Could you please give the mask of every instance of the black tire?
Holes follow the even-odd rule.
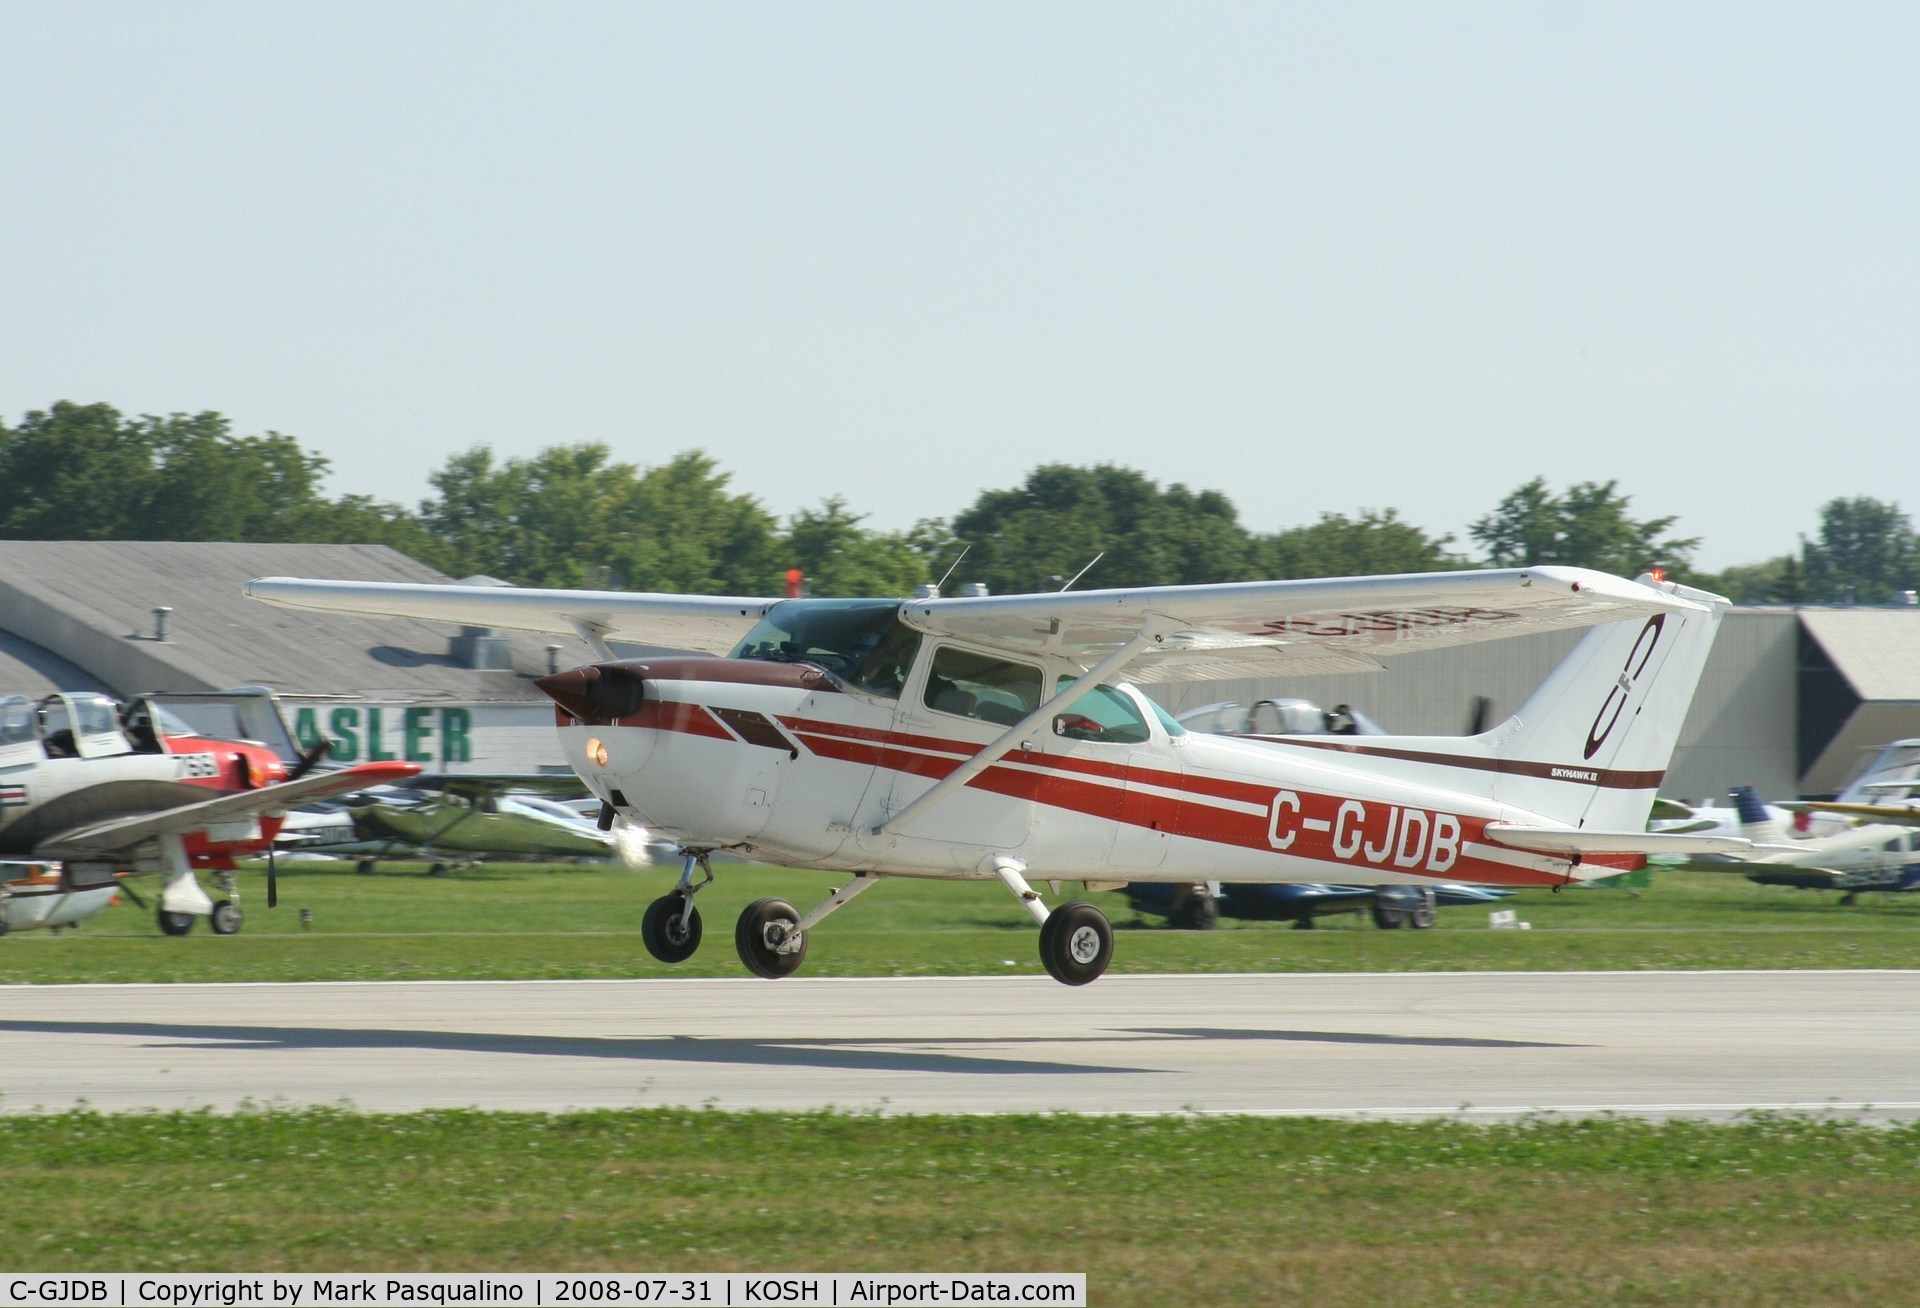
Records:
[[[644,915],[642,925],[642,940],[647,950],[656,960],[669,964],[678,964],[690,958],[698,948],[702,937],[702,923],[697,908],[681,892],[673,891],[651,902]]]
[[[1207,893],[1192,893],[1182,911],[1180,925],[1185,929],[1200,931],[1212,930],[1219,920],[1219,905],[1216,897]]]
[[[442,862],[436,862],[431,865],[428,875],[435,877],[443,877],[448,875],[449,870],[448,865]]]
[[[360,875],[372,875],[375,871],[375,859],[360,859],[356,866],[356,872]]]
[[[1089,903],[1074,902],[1053,910],[1040,930],[1040,960],[1054,979],[1068,985],[1084,985],[1098,978],[1108,967],[1113,953],[1113,936],[1110,924],[1100,909]]]
[[[228,899],[215,902],[209,918],[210,929],[217,935],[233,935],[240,930],[244,915],[239,907]]]
[[[788,937],[800,921],[800,916],[790,903],[774,898],[764,898],[749,905],[741,914],[736,926],[736,949],[742,961],[750,971],[766,979],[781,979],[798,970],[804,960],[808,942],[803,934],[791,952],[782,952],[769,941],[770,928],[784,921]]]
[[[1408,924],[1412,929],[1425,930],[1433,928],[1437,920],[1436,905],[1431,891],[1422,891],[1421,903],[1408,913]]]
[[[165,935],[178,937],[187,935],[192,929],[196,915],[185,913],[170,912],[162,908],[157,910],[156,917],[160,929]]]
[[[1371,907],[1371,915],[1376,926],[1382,930],[1398,929],[1406,925],[1407,910],[1397,907],[1386,906],[1376,901]]]

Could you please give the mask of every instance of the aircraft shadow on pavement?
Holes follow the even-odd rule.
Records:
[[[182,1042],[177,1047],[277,1050],[413,1049],[464,1053],[843,1070],[985,1075],[1163,1074],[1163,1069],[1031,1059],[965,1051],[965,1046],[1000,1047],[1045,1044],[1053,1053],[1076,1043],[1112,1044],[1115,1040],[1258,1040],[1439,1047],[1512,1048],[1562,1048],[1575,1046],[1491,1039],[1397,1036],[1371,1033],[1211,1028],[1146,1029],[1078,1037],[936,1039],[927,1043],[962,1047],[962,1051],[909,1048],[912,1038],[713,1038],[679,1035],[633,1038],[550,1036],[528,1034],[418,1030],[106,1021],[0,1020],[0,1032],[118,1036]]]
[[[161,1039],[180,1043],[173,1047],[282,1050],[411,1049],[468,1053],[852,1070],[957,1073],[980,1075],[1154,1073],[1165,1069],[1075,1063],[903,1048],[913,1039],[713,1038],[677,1035],[633,1038],[547,1036],[509,1033],[103,1021],[0,1020],[0,1033],[98,1035]],[[1009,1045],[1044,1043],[1053,1048],[1068,1042],[1050,1037],[1040,1041],[1018,1039],[942,1039],[925,1042],[943,1045]]]
[[[1451,1048],[1456,1047],[1472,1048],[1553,1049],[1592,1047],[1573,1043],[1466,1037],[1403,1036],[1377,1033],[1300,1030],[1202,1028],[1151,1028],[1138,1030],[1137,1034],[1207,1040],[1260,1040],[1317,1043],[1372,1044],[1403,1046]]]

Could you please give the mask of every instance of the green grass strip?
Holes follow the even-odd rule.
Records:
[[[691,961],[673,968],[653,961],[639,943],[639,925],[647,903],[674,883],[672,870],[498,865],[432,878],[417,864],[392,864],[367,877],[342,864],[293,864],[282,872],[282,906],[267,911],[259,872],[241,875],[247,920],[238,936],[215,938],[201,925],[183,940],[159,936],[150,913],[123,903],[72,933],[23,932],[0,941],[0,983],[581,978],[743,975],[732,946],[733,921],[745,904],[766,894],[787,898],[804,912],[825,898],[842,877],[723,863],[699,900],[707,941]],[[1227,921],[1211,932],[1178,931],[1131,911],[1119,893],[1091,894],[1068,882],[1052,902],[1085,896],[1108,912],[1116,927],[1115,973],[1832,968],[1920,966],[1920,895],[1871,895],[1850,906],[1834,894],[1755,885],[1736,875],[1662,871],[1645,892],[1592,888],[1526,891],[1502,903],[1532,925],[1528,932],[1488,930],[1486,908],[1447,908],[1434,931],[1381,931],[1356,914],[1326,919],[1316,931],[1288,930],[1283,924]],[[1032,921],[999,885],[893,880],[875,888],[814,931],[805,968],[809,976],[1042,975]]]
[[[0,1132],[0,1177],[14,1218],[6,1264],[24,1270],[559,1270],[1086,1271],[1094,1304],[1885,1304],[1909,1302],[1920,1279],[1920,1126],[1764,1115],[1727,1124],[1616,1118],[1488,1124],[1247,1118],[928,1117],[639,1110],[546,1115],[440,1111],[388,1116],[324,1110],[110,1115],[81,1112],[7,1118]]]

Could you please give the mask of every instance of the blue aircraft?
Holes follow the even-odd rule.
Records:
[[[1427,929],[1434,925],[1437,906],[1493,903],[1512,894],[1508,889],[1453,883],[1436,886],[1391,886],[1369,887],[1326,884],[1231,884],[1132,883],[1125,889],[1131,908],[1141,913],[1168,917],[1173,925],[1188,929],[1210,929],[1221,915],[1237,919],[1292,922],[1297,929],[1312,929],[1317,917],[1365,910],[1380,929]]]

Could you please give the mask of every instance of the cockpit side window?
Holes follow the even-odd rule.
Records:
[[[885,698],[899,698],[921,645],[922,635],[896,619],[871,647],[845,679],[852,686]]]
[[[923,695],[926,706],[937,711],[984,720],[1002,725],[1014,725],[1039,705],[1044,676],[1038,666],[1010,661],[986,653],[944,645],[935,651]]]

